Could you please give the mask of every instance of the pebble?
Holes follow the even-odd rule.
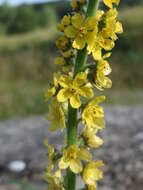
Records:
[[[13,161],[8,164],[8,168],[11,172],[16,173],[20,173],[24,171],[26,167],[26,163],[22,161],[20,161],[16,160],[18,161]]]

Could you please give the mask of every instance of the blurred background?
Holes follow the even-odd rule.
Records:
[[[58,35],[56,28],[56,24],[62,17],[66,13],[71,11],[71,9],[69,1],[15,0],[0,0],[0,148],[0,190],[31,190],[44,189],[44,183],[42,179],[45,162],[45,150],[43,146],[43,139],[48,136],[55,145],[59,146],[60,135],[55,136],[51,134],[47,134],[47,123],[43,116],[47,111],[47,105],[44,101],[44,93],[47,88],[49,83],[52,78],[52,74],[56,69],[53,63],[53,59],[58,53],[56,49],[55,42]],[[143,116],[143,0],[121,0],[119,11],[119,18],[122,22],[124,27],[124,33],[117,42],[110,60],[113,71],[111,77],[113,81],[113,88],[104,92],[107,96],[107,100],[105,104],[105,112],[108,128],[105,132],[105,145],[104,150],[98,150],[97,156],[104,159],[107,165],[105,168],[105,179],[103,184],[101,184],[101,189],[112,190],[116,188],[118,190],[142,190],[143,174],[143,124],[142,120]],[[16,160],[20,160],[24,165],[13,166],[22,168],[17,171],[13,170],[11,165]]]

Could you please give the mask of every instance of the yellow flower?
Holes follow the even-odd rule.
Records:
[[[86,124],[89,129],[102,130],[104,127],[105,129],[104,113],[103,108],[101,106],[97,105],[105,100],[105,96],[100,96],[98,97],[97,97],[90,101],[83,111],[82,116],[82,120],[83,124]]]
[[[81,172],[82,170],[83,169],[81,160],[87,161],[87,162],[91,160],[91,155],[88,151],[88,150],[84,148],[80,148],[75,145],[72,145],[66,149],[64,149],[63,153],[63,157],[60,159],[59,164],[59,168],[63,170],[63,169],[67,169],[68,167],[70,168],[72,172],[77,174]]]
[[[65,102],[69,99],[70,99],[70,103],[72,107],[76,109],[80,107],[81,106],[81,102],[80,97],[81,96],[88,98],[94,97],[93,96],[94,94],[90,84],[87,79],[87,72],[81,72],[80,74],[79,72],[73,80],[71,76],[65,75],[61,76],[59,83],[62,88],[59,92],[57,96],[58,101],[61,102]]]
[[[58,23],[57,28],[60,32],[63,32],[67,26],[69,26],[71,22],[71,16],[69,15],[65,15],[62,19],[60,23]]]
[[[90,43],[88,43],[88,48],[87,46],[88,53],[89,55],[92,51],[93,56],[95,60],[101,60],[102,58],[102,49],[106,49],[104,50],[108,51],[112,49],[113,49],[114,45],[115,45],[113,40],[106,38],[104,38],[103,34],[99,32],[99,34],[95,29],[93,33],[94,34],[90,41]]]
[[[103,146],[103,141],[100,137],[96,136],[97,131],[95,130],[84,129],[82,133],[82,135],[86,142],[89,147],[93,148],[97,148],[101,146],[102,144]]]
[[[55,64],[58,65],[62,66],[66,64],[66,62],[64,58],[65,57],[57,57],[55,60]]]
[[[54,73],[54,81],[53,79],[54,85],[50,88],[48,89],[45,94],[45,100],[47,101],[56,94],[56,89],[58,85],[58,81],[59,81],[61,75],[60,72],[56,72],[58,73]]]
[[[65,190],[65,189],[62,184],[60,179],[61,177],[61,173],[62,172],[59,171],[55,172],[55,174],[52,174],[48,172],[46,172],[46,174],[45,179],[48,184],[48,189],[46,190]]]
[[[85,168],[83,172],[83,178],[84,182],[88,185],[88,190],[92,190],[96,189],[97,183],[97,181],[101,180],[103,177],[103,173],[100,169],[100,167],[104,166],[103,162],[101,161],[99,161],[95,162],[93,161],[89,163]]]
[[[57,48],[58,48],[63,51],[65,51],[67,48],[69,44],[69,41],[67,37],[65,36],[60,36],[62,37],[58,37],[60,38],[56,40],[56,44]]]
[[[88,54],[90,54],[92,51],[93,56],[95,60],[100,60],[102,56],[102,46],[103,40],[102,36],[101,36],[96,32],[98,31],[94,31],[94,34],[92,38],[91,36],[90,43],[88,43],[87,50],[88,50]]]
[[[104,3],[107,7],[112,8],[113,7],[113,3],[117,5],[118,7],[120,0],[104,0]]]
[[[59,102],[55,99],[53,100],[52,101],[49,106],[49,112],[46,118],[47,118],[50,123],[49,130],[54,131],[60,129],[64,129],[65,127],[65,118],[63,110]]]
[[[106,76],[109,75],[111,72],[112,71],[110,66],[108,62],[102,59],[102,60],[99,61],[97,65],[97,69],[94,77],[94,80],[96,88],[97,88],[102,91],[104,88],[111,88],[112,86],[112,81]]]
[[[123,28],[121,23],[118,20],[117,22],[117,17],[118,13],[116,9],[114,8],[115,9],[110,9],[107,13],[105,19],[105,26],[102,30],[101,32],[104,37],[107,38],[111,38],[113,40],[117,40],[117,38],[118,38],[116,34],[121,34],[123,32]]]
[[[68,38],[72,38],[74,39],[73,41],[73,45],[72,43],[73,48],[79,49],[83,49],[88,41],[92,32],[97,24],[96,19],[93,17],[87,18],[85,21],[82,15],[78,13],[77,13],[73,16],[72,17],[72,25],[68,26],[65,30],[65,34]]]

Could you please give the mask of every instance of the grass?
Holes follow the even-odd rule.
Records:
[[[10,81],[4,82],[6,81],[0,81],[0,87],[1,85],[0,92],[0,120],[2,120],[16,116],[23,116],[37,114],[41,114],[46,112],[47,110],[47,105],[44,101],[44,93],[48,85],[46,84],[38,83],[31,81],[26,80],[22,81],[21,80],[19,81]]]
[[[21,49],[25,49],[35,47],[42,43],[48,43],[50,41],[54,40],[56,35],[57,35],[56,27],[55,26],[45,29],[40,29],[33,31],[35,32],[31,32],[24,34],[15,35],[9,36],[1,36],[0,39],[0,52],[4,52],[19,51]]]
[[[17,187],[24,190],[36,190],[38,189],[34,186],[36,185],[31,184],[29,181],[25,180],[20,180],[19,178],[19,180],[14,178],[10,178],[9,180],[8,178],[8,185],[16,185],[16,187]]]
[[[44,101],[44,93],[50,81],[51,81],[52,73],[55,69],[53,64],[53,60],[57,52],[55,50],[54,41],[57,35],[55,27],[36,31],[21,35],[7,36],[0,37],[0,108],[0,120],[6,119],[17,116],[24,116],[36,114],[44,114],[47,110],[47,105]],[[142,54],[143,46],[143,24],[142,20],[143,16],[143,6],[122,10],[120,14],[120,19],[123,20],[124,30],[125,31],[118,42],[110,61],[113,69],[111,77],[113,81],[113,86],[112,90],[105,91],[107,98],[106,104],[114,105],[118,104],[125,105],[143,105],[143,79],[142,75],[143,65],[143,52]]]

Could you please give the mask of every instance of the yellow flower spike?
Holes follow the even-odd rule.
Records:
[[[113,8],[113,3],[117,5],[118,6],[120,2],[120,0],[104,0],[104,3],[107,7],[112,8]]]
[[[97,131],[95,130],[84,129],[82,133],[82,135],[85,140],[87,144],[90,148],[97,148],[103,145],[103,141],[100,137],[96,136]]]
[[[66,63],[66,62],[64,58],[65,57],[57,57],[55,60],[55,64],[61,66],[65,65]]]
[[[65,15],[57,26],[62,35],[56,40],[56,45],[59,50],[60,56],[55,59],[55,64],[60,66],[61,72],[54,74],[53,84],[50,89],[48,89],[45,96],[46,100],[50,99],[49,104],[49,112],[47,117],[49,121],[49,128],[53,131],[66,128],[66,136],[65,144],[58,153],[55,153],[53,148],[47,143],[48,151],[48,163],[46,175],[46,179],[48,183],[48,190],[55,190],[76,189],[75,180],[70,180],[76,178],[76,174],[81,174],[85,184],[85,189],[92,190],[96,190],[97,188],[98,181],[102,179],[103,175],[101,168],[103,165],[103,161],[92,161],[92,148],[98,148],[103,144],[103,140],[98,136],[98,132],[101,132],[105,127],[104,111],[102,106],[99,105],[105,100],[105,96],[94,97],[94,93],[93,88],[95,87],[101,91],[112,86],[112,82],[108,76],[112,70],[107,60],[111,55],[111,51],[114,47],[119,34],[123,32],[122,24],[117,20],[118,13],[115,7],[119,4],[119,0],[103,0],[108,9],[104,11],[98,10],[98,3],[101,1],[72,0],[73,13],[70,15]],[[91,54],[96,62],[96,64],[92,64],[88,63],[87,54]],[[81,121],[84,127],[81,131],[78,127]],[[84,8],[84,6],[88,1],[88,6]],[[56,168],[58,162],[58,170],[54,172]],[[64,176],[66,180],[66,185],[65,183]],[[62,175],[63,172],[64,178]]]
[[[59,163],[59,167],[61,170],[66,169],[69,167],[70,168],[72,172],[77,174],[81,172],[82,172],[83,167],[82,166],[82,162],[81,162],[82,160],[86,161],[90,161],[91,160],[91,156],[89,152],[85,149],[84,148],[80,149],[80,148],[76,146],[78,145],[72,145],[66,149],[65,148],[63,152],[63,156],[60,160]]]
[[[89,163],[85,168],[83,172],[83,178],[84,182],[88,185],[89,188],[87,189],[93,189],[93,187],[96,188],[96,186],[97,182],[103,178],[103,173],[100,169],[100,167],[102,167],[104,165],[102,161],[95,162],[93,161]]]
[[[73,108],[78,109],[81,105],[80,95],[86,98],[92,98],[94,94],[92,88],[89,84],[88,80],[87,79],[87,73],[85,72],[81,72],[76,75],[75,79],[72,79],[72,77],[66,75],[61,77],[61,80],[60,78],[59,83],[62,88],[59,92],[57,96],[58,101],[61,102],[65,102],[69,99],[70,99],[70,103]]]
[[[83,111],[82,116],[82,120],[83,124],[86,124],[89,129],[101,130],[105,128],[104,112],[102,107],[97,104],[102,103],[100,102],[104,101],[105,97],[104,96],[100,96],[100,97],[95,98],[88,103],[88,104]]]
[[[62,129],[62,131],[65,127],[65,118],[64,113],[60,104],[55,98],[54,101],[53,99],[49,107],[49,112],[47,116],[48,121],[50,122],[49,129],[51,131],[55,131],[59,129]]]

